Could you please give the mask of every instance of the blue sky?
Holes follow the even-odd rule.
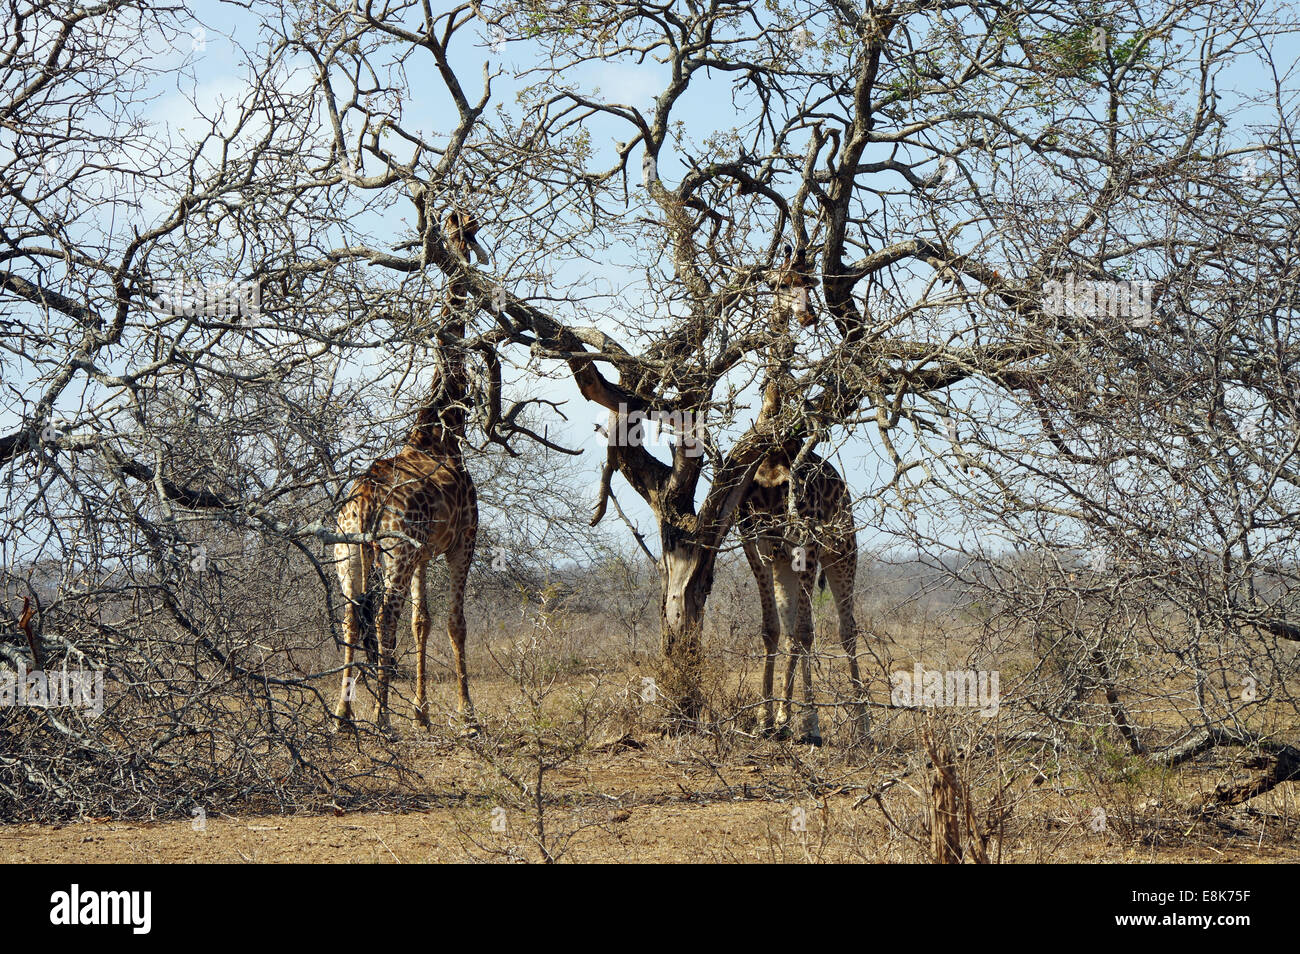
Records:
[[[155,66],[191,61],[197,83],[192,89],[165,76],[144,115],[169,135],[182,138],[194,135],[203,126],[191,99],[206,113],[224,98],[237,98],[245,88],[242,49],[255,49],[260,41],[253,20],[238,6],[206,1],[190,5],[195,21],[191,33],[155,49]],[[621,338],[620,310],[636,312],[645,292],[637,270],[625,267],[635,259],[633,250],[614,247],[596,261],[573,260],[558,268],[559,281],[579,281],[608,298],[593,302],[594,310],[604,310],[603,330]],[[594,498],[594,483],[605,454],[593,423],[605,420],[604,412],[582,400],[567,374],[560,374],[533,393],[564,402],[569,424],[556,420],[551,434],[586,450],[581,461],[585,477],[579,481]],[[646,108],[663,84],[663,69],[608,62],[589,66],[576,80],[601,89],[607,98]],[[697,84],[674,111],[698,141],[738,123],[723,81]],[[480,26],[477,43],[454,46],[455,61],[472,100],[477,96],[482,62],[509,68],[522,64],[531,52],[529,45],[506,42],[494,50],[490,30]],[[840,442],[838,462],[856,493],[867,493],[885,481],[891,469],[873,440],[872,431],[864,428],[861,436]],[[426,80],[414,71],[408,78],[414,95],[407,107],[407,123],[436,131],[447,126],[449,103],[435,77]],[[1244,61],[1231,73],[1233,89],[1219,88],[1224,96],[1248,95],[1271,84],[1271,79],[1254,60]],[[613,157],[613,142],[628,138],[627,127],[613,119],[592,125],[597,153],[592,166],[603,169]],[[648,511],[628,486],[616,478],[615,490],[626,510],[653,542],[655,528]],[[362,226],[375,236],[399,232],[412,207],[400,204],[386,217],[373,216]],[[932,532],[966,539],[999,536],[993,528],[962,526],[935,519]],[[887,514],[862,508],[857,515],[864,528],[859,540],[868,546],[883,543],[885,538],[872,527]],[[974,420],[990,408],[974,391],[956,392],[954,405],[970,401]],[[494,80],[494,101],[511,104],[516,88],[505,75]],[[140,218],[146,222],[163,208],[163,201],[145,194],[140,201]],[[673,182],[680,173],[679,157],[664,154],[659,164],[665,179]],[[0,426],[9,428],[12,416],[0,410]],[[744,394],[753,407],[757,403],[752,385]],[[633,158],[631,180],[635,184],[639,165]],[[959,433],[970,426],[957,413]],[[1249,111],[1232,113],[1239,122],[1249,117]],[[899,443],[904,452],[912,451],[906,438]],[[142,37],[142,43],[153,48],[156,41]],[[111,225],[115,230],[124,226],[114,218]]]

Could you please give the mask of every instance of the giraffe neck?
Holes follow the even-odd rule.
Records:
[[[461,454],[460,443],[465,434],[465,387],[456,385],[454,372],[444,376],[441,370],[435,376],[429,396],[419,410],[416,421],[407,438],[406,447],[432,455],[457,455]]]
[[[783,394],[792,378],[789,368],[789,344],[787,336],[791,317],[791,308],[783,289],[778,289],[769,317],[769,327],[773,335],[773,340],[767,351],[765,383],[759,418],[764,423],[773,423],[783,409]]]
[[[408,436],[406,447],[432,455],[461,455],[461,441],[465,438],[466,419],[469,402],[469,382],[463,354],[457,349],[439,345],[437,352],[437,365],[428,398],[421,406],[414,426]],[[441,323],[447,332],[461,339],[465,334],[465,306],[469,299],[469,291],[456,284],[450,288],[442,310]]]
[[[802,282],[790,278],[795,274],[788,263],[774,289],[774,296],[768,319],[772,340],[767,351],[763,399],[758,422],[767,429],[773,437],[781,438],[783,429],[779,420],[787,393],[793,385],[793,376],[790,369],[793,347],[789,334],[791,320],[797,311],[804,312],[807,307],[806,291]],[[801,439],[782,439],[779,446],[770,452],[760,465],[754,477],[755,484],[760,487],[775,488],[783,486],[792,479],[792,464],[802,445]]]

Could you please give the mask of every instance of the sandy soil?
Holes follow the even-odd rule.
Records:
[[[551,794],[543,819],[550,852],[570,861],[910,862],[922,859],[923,812],[921,798],[899,786],[884,802],[896,824],[890,825],[873,802],[860,804],[857,790],[812,794],[796,787],[786,763],[790,755],[830,775],[844,764],[844,754],[768,742],[733,762],[707,768],[685,756],[681,741],[653,741],[641,749],[594,755],[550,775],[546,785]],[[429,776],[453,803],[406,813],[332,811],[317,814],[258,816],[209,815],[199,831],[195,821],[126,822],[107,819],[48,826],[26,824],[0,826],[0,862],[153,863],[222,862],[388,863],[540,860],[534,817],[526,806],[506,800],[468,755],[430,757]],[[1139,795],[1124,806],[1111,800],[1109,825],[1091,825],[1094,797],[1027,788],[1000,841],[1003,862],[1300,862],[1296,784],[1287,784],[1240,810],[1198,820],[1165,791],[1165,800]]]

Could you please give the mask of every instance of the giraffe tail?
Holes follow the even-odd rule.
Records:
[[[362,645],[370,666],[378,667],[379,659],[376,620],[376,604],[384,590],[382,572],[374,573],[374,561],[372,552],[363,551],[361,566],[361,591],[356,600],[356,610]]]
[[[376,590],[366,590],[356,600],[356,609],[361,637],[362,647],[371,666],[378,666],[378,647],[375,620],[375,604],[377,594]]]
[[[819,568],[818,586],[819,592],[824,592],[827,588],[828,584],[824,565]]]

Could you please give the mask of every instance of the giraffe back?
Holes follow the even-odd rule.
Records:
[[[800,482],[795,494],[797,525],[792,525],[788,508],[791,474],[788,456],[778,451],[762,463],[740,510],[738,529],[743,538],[766,537],[782,542],[788,547],[813,545],[825,552],[827,561],[834,555],[857,549],[850,493],[843,479],[831,463],[818,455],[810,454],[794,479]]]
[[[340,512],[339,529],[344,532],[367,533],[399,533],[405,538],[391,538],[378,542],[377,548],[386,552],[418,546],[420,553],[428,556],[448,553],[467,540],[471,543],[477,532],[476,494],[472,479],[460,455],[432,455],[407,447],[395,457],[377,460],[357,482]]]

